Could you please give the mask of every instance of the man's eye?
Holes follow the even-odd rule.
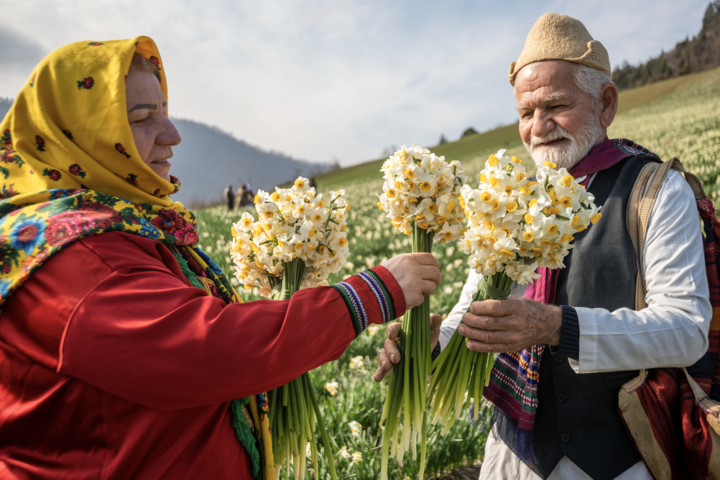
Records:
[[[133,121],[133,122],[130,123],[132,124],[138,125],[146,123],[151,119],[149,117],[145,117],[145,118]]]
[[[531,118],[532,116],[532,112],[525,112],[521,114],[521,118],[526,119]]]

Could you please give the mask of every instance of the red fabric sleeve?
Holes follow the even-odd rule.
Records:
[[[125,399],[157,409],[168,410],[217,403],[258,393],[283,385],[301,374],[339,357],[356,335],[346,303],[334,286],[301,290],[288,301],[265,300],[227,305],[222,300],[207,295],[204,290],[190,286],[179,270],[171,253],[159,243],[126,235],[109,233],[78,242],[49,261],[16,294],[21,308],[23,291],[31,298],[61,298],[70,292],[77,301],[66,322],[57,370]],[[368,283],[356,276],[345,281],[354,287],[367,314],[369,323],[381,323],[383,319],[376,294]],[[391,295],[398,317],[406,306],[401,289],[390,273],[381,266],[373,270]],[[91,283],[87,277],[87,265],[99,265],[90,270],[98,273]],[[82,277],[87,291],[78,293],[76,277]],[[42,296],[37,291],[37,285],[43,285]]]

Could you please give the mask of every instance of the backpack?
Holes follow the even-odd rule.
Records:
[[[698,479],[720,479],[720,364],[718,356],[720,344],[720,224],[716,218],[712,202],[706,197],[700,179],[685,170],[677,157],[667,162],[647,164],[640,172],[628,202],[626,220],[635,250],[638,266],[635,309],[639,310],[647,306],[645,302],[646,287],[641,264],[646,231],[651,211],[664,181],[671,169],[683,173],[694,193],[704,232],[704,252],[713,313],[709,335],[709,349],[693,366],[682,368],[664,368],[641,370],[637,377],[623,385],[619,392],[619,412],[638,451],[655,480]]]

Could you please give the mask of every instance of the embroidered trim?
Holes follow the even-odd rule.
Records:
[[[378,301],[383,319],[382,323],[385,324],[395,319],[395,314],[392,302],[392,298],[379,277],[373,271],[366,271],[358,274],[362,280],[366,282],[375,295]]]
[[[352,286],[346,282],[339,282],[339,283],[331,286],[338,291],[345,302],[351,317],[357,338],[367,327],[367,315],[361,300],[360,297]]]

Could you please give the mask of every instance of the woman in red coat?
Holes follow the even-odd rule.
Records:
[[[233,427],[232,401],[262,416],[263,393],[340,356],[365,325],[394,319],[434,290],[440,279],[437,262],[429,255],[402,255],[336,286],[301,290],[290,300],[241,303],[218,267],[198,247],[194,215],[169,197],[181,187],[169,173],[172,148],[181,138],[168,117],[165,72],[154,42],[145,36],[131,40],[75,43],[55,51],[38,65],[0,126],[0,305],[0,479],[168,478],[249,479],[263,444],[241,444]],[[347,304],[337,289],[354,294],[356,302]]]

